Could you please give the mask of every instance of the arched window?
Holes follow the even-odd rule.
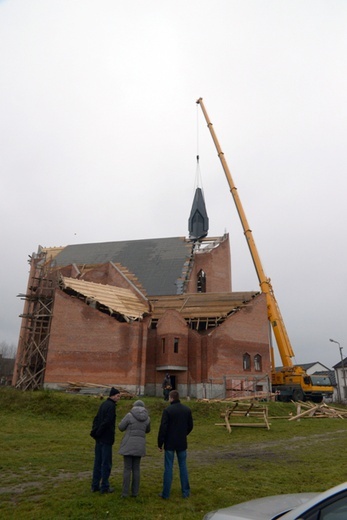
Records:
[[[258,354],[254,356],[254,365],[255,371],[262,371],[262,356]]]
[[[200,293],[205,293],[206,291],[206,273],[201,269],[198,274],[197,279],[197,292]]]
[[[246,352],[243,356],[243,370],[248,371],[251,369],[251,358],[249,354],[247,353]]]

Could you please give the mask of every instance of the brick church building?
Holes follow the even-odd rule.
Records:
[[[30,270],[27,291],[21,295],[24,303],[13,385],[21,389],[60,388],[70,382],[77,382],[119,386],[139,395],[162,396],[162,380],[169,372],[172,387],[178,389],[182,396],[206,398],[248,395],[260,391],[268,391],[270,369],[269,330],[265,295],[255,292],[232,292],[229,235],[207,238],[208,221],[201,193],[197,189],[189,222],[190,236],[74,245],[58,248],[40,248],[30,258]]]

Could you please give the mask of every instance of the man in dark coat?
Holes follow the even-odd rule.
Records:
[[[92,482],[92,492],[99,491],[102,493],[112,493],[115,489],[110,487],[109,481],[112,465],[112,447],[114,443],[115,437],[116,411],[116,404],[120,397],[120,393],[118,389],[112,387],[110,391],[108,399],[100,405],[98,412],[93,421],[92,429],[90,434],[95,440],[95,455]]]
[[[164,400],[167,401],[169,400],[169,394],[172,389],[171,383],[171,379],[169,374],[167,373],[165,376],[164,380],[162,385],[163,391]]]
[[[190,489],[188,473],[186,464],[187,452],[187,437],[193,428],[193,420],[191,411],[189,407],[182,404],[179,399],[179,394],[176,390],[172,390],[169,395],[169,399],[170,405],[163,411],[158,436],[158,447],[161,452],[163,445],[165,451],[164,464],[163,489],[160,495],[163,499],[168,499],[170,495],[173,473],[174,456],[176,451],[179,466],[181,487],[182,494],[183,498],[188,498],[190,494]]]

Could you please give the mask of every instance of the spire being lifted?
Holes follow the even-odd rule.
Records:
[[[204,197],[202,189],[199,185],[200,176],[199,163],[199,156],[197,156],[197,186],[195,192],[194,198],[190,215],[188,223],[189,235],[189,239],[196,241],[201,239],[207,236],[208,232],[209,225],[209,221],[206,209]]]
[[[189,238],[192,240],[199,240],[207,236],[208,232],[209,221],[206,210],[202,189],[198,187],[196,189],[191,211],[189,219]]]

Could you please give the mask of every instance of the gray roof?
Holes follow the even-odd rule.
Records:
[[[334,369],[342,368],[343,367],[344,369],[347,368],[347,358],[345,358],[338,363],[333,366]]]
[[[169,295],[180,294],[184,291],[182,282],[188,267],[193,245],[183,237],[149,239],[115,242],[94,243],[66,246],[53,260],[54,265],[61,267],[73,264],[79,265],[88,264],[101,264],[111,262],[118,263],[125,267],[136,276],[149,295]]]
[[[330,369],[319,361],[314,361],[316,362],[306,363],[305,365],[305,363],[297,365],[298,366],[302,367],[306,371],[315,365],[318,364],[325,368],[325,369],[329,371]],[[317,373],[319,372],[314,372]]]

